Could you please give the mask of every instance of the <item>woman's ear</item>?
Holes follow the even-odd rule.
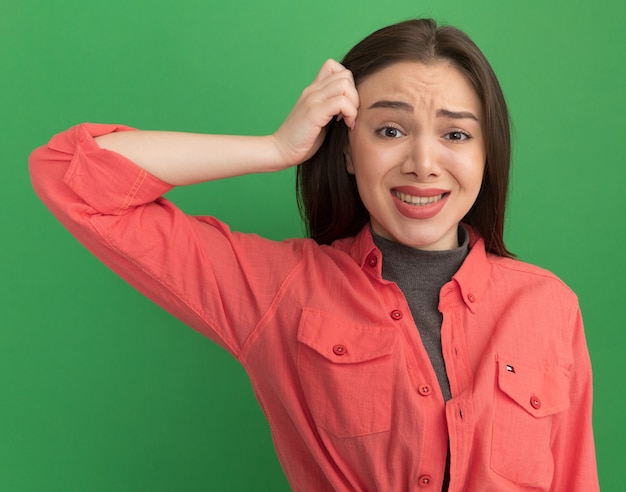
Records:
[[[346,142],[346,143],[343,150],[346,169],[348,173],[354,175],[354,167],[351,152],[350,146],[349,142]]]

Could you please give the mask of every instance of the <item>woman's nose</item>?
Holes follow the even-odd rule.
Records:
[[[434,177],[438,176],[440,172],[439,163],[439,157],[437,149],[437,143],[426,137],[419,137],[414,140],[406,157],[401,167],[401,171],[405,174],[413,174],[419,181],[426,180],[430,177]]]

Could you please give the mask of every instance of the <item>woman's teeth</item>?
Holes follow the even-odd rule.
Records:
[[[443,198],[444,194],[437,195],[428,197],[422,197],[414,196],[407,194],[395,191],[393,191],[394,196],[395,196],[400,200],[408,204],[419,206],[430,204],[438,201]]]

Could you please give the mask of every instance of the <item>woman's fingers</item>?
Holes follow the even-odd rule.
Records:
[[[352,72],[333,60],[328,60],[325,65],[330,64],[329,68],[320,70],[316,79],[310,87],[323,87],[327,88],[338,87],[342,89],[342,93],[350,99],[354,105],[358,107],[358,93],[357,93]]]
[[[314,105],[320,105],[320,109],[325,109],[324,117],[328,119],[323,123],[325,124],[334,116],[345,121],[348,127],[352,127],[356,119],[356,115],[359,105],[359,97],[353,79],[352,73],[341,65],[333,60],[328,60],[320,71],[317,78],[312,85],[307,88],[307,93],[305,97],[309,97]]]
[[[316,152],[323,140],[326,125],[332,119],[336,117],[343,119],[349,128],[353,128],[358,110],[359,100],[351,72],[335,61],[329,59],[321,68],[316,78],[303,92],[285,121],[274,135],[282,154],[290,164],[297,164],[307,159]]]
[[[335,73],[347,71],[345,67],[338,62],[332,59],[328,59],[322,66],[319,71],[314,81],[315,82],[320,81]]]

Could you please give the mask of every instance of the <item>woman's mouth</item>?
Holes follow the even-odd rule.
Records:
[[[435,217],[442,211],[450,196],[450,192],[445,190],[432,188],[430,189],[420,189],[409,186],[403,186],[392,189],[391,193],[394,205],[400,214],[410,219],[430,219]]]

